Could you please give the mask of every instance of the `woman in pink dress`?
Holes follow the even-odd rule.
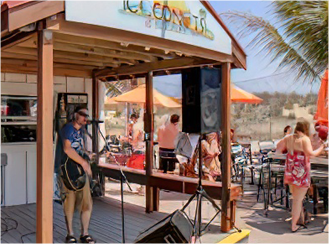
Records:
[[[292,232],[296,232],[301,226],[297,225],[298,220],[302,214],[302,202],[306,194],[311,182],[310,171],[311,168],[309,160],[309,156],[319,156],[324,148],[322,144],[321,147],[314,151],[313,151],[311,143],[309,136],[309,124],[306,120],[301,122],[298,122],[295,128],[294,134],[287,136],[280,141],[277,146],[277,152],[282,153],[282,151],[287,150],[287,154],[285,166],[284,183],[288,184],[293,196],[292,213],[292,219],[291,228]]]

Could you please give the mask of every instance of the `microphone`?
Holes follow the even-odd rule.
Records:
[[[104,121],[95,119],[92,119],[87,121],[89,125],[90,124],[95,124],[104,123]]]

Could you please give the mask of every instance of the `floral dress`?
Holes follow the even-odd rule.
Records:
[[[310,186],[311,181],[310,172],[310,166],[309,157],[305,156],[304,152],[299,151],[295,150],[292,152],[288,152],[287,155],[286,159],[285,168],[284,183],[287,184],[291,184],[295,185],[299,187],[304,187],[309,188]]]

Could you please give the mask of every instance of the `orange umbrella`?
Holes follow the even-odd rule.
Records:
[[[139,103],[145,103],[146,88],[145,85],[141,85],[136,88],[130,91],[118,96],[114,98],[114,101],[118,102]],[[155,89],[153,89],[153,92],[154,104],[172,108],[177,108],[182,106],[172,98],[164,95],[159,92]]]
[[[119,103],[115,101],[115,97],[106,97],[104,104],[108,105],[117,104]]]
[[[322,121],[328,123],[328,70],[326,70],[326,71],[322,79],[322,80],[318,95],[317,110],[317,111],[314,117],[315,120]]]
[[[139,103],[145,103],[145,85],[141,85],[135,89],[113,98],[107,99],[106,104],[118,102]],[[234,103],[252,103],[257,104],[262,102],[262,99],[254,95],[232,85],[231,92],[231,101]],[[154,97],[154,103],[157,105],[162,105],[166,107],[170,107],[175,108],[181,107],[181,104],[173,98],[164,95],[160,93],[154,89],[153,93]]]
[[[260,98],[254,95],[239,88],[232,85],[231,92],[231,101],[234,103],[250,103],[257,104],[262,102],[263,100]]]

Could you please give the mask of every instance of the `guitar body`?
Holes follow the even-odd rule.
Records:
[[[73,160],[71,158],[67,157],[64,164],[61,166],[62,174],[62,178],[65,185],[69,190],[76,191],[80,191],[85,186],[86,182],[86,178],[87,176],[81,165],[77,163]]]

